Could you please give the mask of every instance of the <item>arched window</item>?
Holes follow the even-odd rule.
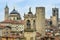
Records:
[[[52,25],[52,21],[50,21],[50,25]]]
[[[33,25],[35,25],[35,20],[33,20]]]
[[[49,25],[51,26],[52,25],[52,21],[49,21],[48,24]]]
[[[31,25],[30,20],[27,20],[27,28],[30,29],[31,27]]]
[[[55,10],[53,10],[53,16],[55,16]]]

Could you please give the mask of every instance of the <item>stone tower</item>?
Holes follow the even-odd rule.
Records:
[[[52,25],[54,26],[58,26],[58,8],[52,8],[52,19],[51,17],[52,21]]]
[[[24,35],[26,38],[26,40],[35,40],[35,28],[36,30],[35,25],[35,15],[32,14],[31,9],[30,7],[29,10],[28,14],[24,14],[24,20],[25,22],[24,27],[25,25],[24,32],[25,32]]]
[[[39,32],[43,37],[45,34],[45,7],[36,7],[36,32]]]
[[[24,18],[25,24],[25,29],[34,29],[35,27],[35,15],[33,15],[32,11],[31,13],[31,8],[29,8],[29,10],[28,14],[24,14]]]
[[[5,20],[7,20],[9,16],[9,9],[7,5],[6,4],[5,11]]]

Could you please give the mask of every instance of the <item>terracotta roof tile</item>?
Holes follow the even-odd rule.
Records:
[[[42,35],[38,32],[36,32],[36,37],[40,37]]]
[[[24,24],[24,20],[17,21],[9,20],[5,20],[0,23],[7,23],[18,24]]]
[[[7,36],[9,38],[24,38],[24,36],[16,35],[9,35],[11,36]],[[2,36],[5,38],[7,37],[6,36]]]
[[[0,28],[5,28],[5,25],[0,25]]]
[[[1,25],[0,23],[0,28],[4,28],[7,27],[11,29],[11,27],[5,25]]]

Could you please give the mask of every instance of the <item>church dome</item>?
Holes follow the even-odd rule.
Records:
[[[19,14],[14,8],[13,11],[9,14]]]

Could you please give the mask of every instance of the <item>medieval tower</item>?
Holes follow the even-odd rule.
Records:
[[[25,21],[24,27],[25,31],[24,29],[25,33],[24,34],[26,38],[26,40],[35,40],[35,36],[36,32],[35,33],[36,29],[36,28],[35,24],[36,26],[35,21],[36,16],[32,14],[34,13],[31,12],[31,8],[29,8],[29,10],[28,14],[24,14],[24,23]]]
[[[42,35],[45,35],[45,7],[36,7],[36,32],[38,32]]]
[[[51,18],[52,22],[53,27],[54,26],[58,26],[58,8],[52,8],[52,20]]]
[[[7,5],[6,4],[5,11],[5,20],[7,20],[9,16],[9,9]]]
[[[24,16],[25,24],[25,28],[28,29],[34,29],[35,27],[34,28],[35,24],[35,15],[33,15],[32,11],[31,13],[31,8],[29,8],[29,10],[28,14],[25,14]]]

